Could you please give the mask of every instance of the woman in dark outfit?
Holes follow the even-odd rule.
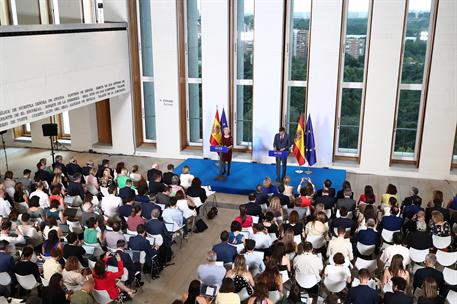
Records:
[[[230,172],[232,156],[233,138],[230,133],[231,133],[229,128],[225,127],[223,130],[223,135],[221,139],[221,146],[225,146],[230,150],[226,153],[222,153],[221,159],[224,167],[223,168],[222,175],[223,175],[227,172],[227,176],[230,176]],[[227,171],[225,165],[227,162]]]

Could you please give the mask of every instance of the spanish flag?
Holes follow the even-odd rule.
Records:
[[[304,128],[304,124],[302,114],[300,116],[299,123],[298,123],[295,137],[293,147],[293,152],[300,166],[301,165],[305,164],[305,143]]]
[[[213,147],[214,146],[220,145],[222,135],[220,123],[218,110],[216,110],[216,114],[213,123],[212,130],[210,138],[210,143]]]

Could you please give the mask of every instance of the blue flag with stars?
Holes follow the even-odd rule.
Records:
[[[221,127],[222,130],[227,127],[228,127],[228,125],[225,113],[225,109],[223,107],[223,109],[220,121]]]
[[[317,162],[316,159],[316,153],[312,122],[309,114],[307,121],[305,131],[305,157],[308,162],[308,166],[312,166]]]

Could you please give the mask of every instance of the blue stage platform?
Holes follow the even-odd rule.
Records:
[[[192,174],[199,177],[202,181],[202,185],[210,185],[212,189],[218,192],[234,194],[248,194],[255,190],[256,185],[263,182],[264,177],[269,176],[274,182],[276,171],[274,164],[265,164],[241,162],[232,162],[231,169],[231,175],[224,181],[214,180],[218,173],[217,161],[205,159],[197,159],[189,158],[183,162],[176,168],[175,173],[180,174],[184,165],[188,165]],[[309,175],[318,190],[327,178],[331,180],[334,188],[341,189],[343,183],[346,177],[346,171],[338,169],[316,168],[311,168],[312,173]],[[298,169],[306,170],[306,167],[288,166],[287,173],[291,178],[291,185],[296,189],[302,177],[307,177],[306,173],[298,174],[294,171]]]

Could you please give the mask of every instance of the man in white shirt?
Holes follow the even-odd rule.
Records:
[[[176,223],[179,227],[183,225],[184,220],[182,211],[178,209],[176,205],[177,201],[175,197],[174,197],[170,199],[170,203],[169,207],[163,210],[162,217],[165,222],[170,223]]]
[[[10,203],[6,200],[4,199],[5,195],[5,193],[3,189],[0,189],[0,216],[3,218],[8,218],[9,215],[11,211],[11,207]]]
[[[383,252],[380,258],[380,259],[386,266],[390,265],[393,256],[397,254],[400,254],[403,258],[403,263],[405,267],[410,263],[410,258],[409,249],[406,247],[402,245],[403,241],[403,237],[401,232],[395,232],[393,235],[393,239],[394,245],[390,246],[383,250]]]
[[[256,225],[257,230],[255,234],[251,237],[255,242],[255,248],[258,249],[264,249],[269,248],[272,244],[272,240],[268,233],[267,229],[262,225],[264,224],[257,224],[257,227]]]
[[[24,244],[26,243],[25,239],[19,230],[17,230],[17,237],[11,236],[10,235],[11,222],[10,221],[6,221],[1,224],[0,240],[4,240],[8,241],[10,246],[14,249],[16,244]]]
[[[350,241],[350,239],[346,239],[345,237],[346,231],[344,226],[340,226],[339,228],[338,226],[338,237],[331,240],[330,241],[328,245],[327,253],[327,257],[331,258],[332,256],[338,252],[343,253],[344,257],[350,260],[353,260],[353,252],[352,245]]]
[[[30,198],[34,197],[35,196],[39,197],[39,202],[40,208],[44,209],[49,207],[49,196],[43,191],[44,187],[43,181],[42,183],[41,181],[37,183],[37,187],[35,191],[30,194]]]
[[[226,274],[226,270],[224,266],[216,265],[217,258],[217,254],[212,250],[207,253],[207,259],[208,263],[206,264],[199,265],[197,269],[197,278],[201,281],[203,285],[214,285],[221,286],[224,278]]]
[[[305,283],[301,280],[305,276],[311,275],[315,276],[316,280],[316,285],[309,289],[310,294],[317,294],[318,290],[318,285],[321,279],[320,273],[322,272],[323,266],[322,259],[316,255],[312,254],[313,248],[311,242],[303,242],[303,253],[296,256],[293,261],[293,267],[295,271],[297,283],[302,286]]]
[[[109,195],[105,197],[102,198],[101,207],[104,213],[104,215],[110,218],[114,217],[118,215],[118,209],[122,204],[122,199],[119,197],[115,195],[117,190],[115,185],[111,185],[108,189],[108,191]]]
[[[245,242],[245,246],[246,252],[244,255],[245,261],[246,259],[246,264],[251,272],[254,273],[260,273],[264,271],[265,269],[265,265],[261,256],[256,253],[254,253],[254,250],[256,246],[256,242],[254,240],[250,239],[246,239]],[[257,252],[260,253],[262,252]]]

